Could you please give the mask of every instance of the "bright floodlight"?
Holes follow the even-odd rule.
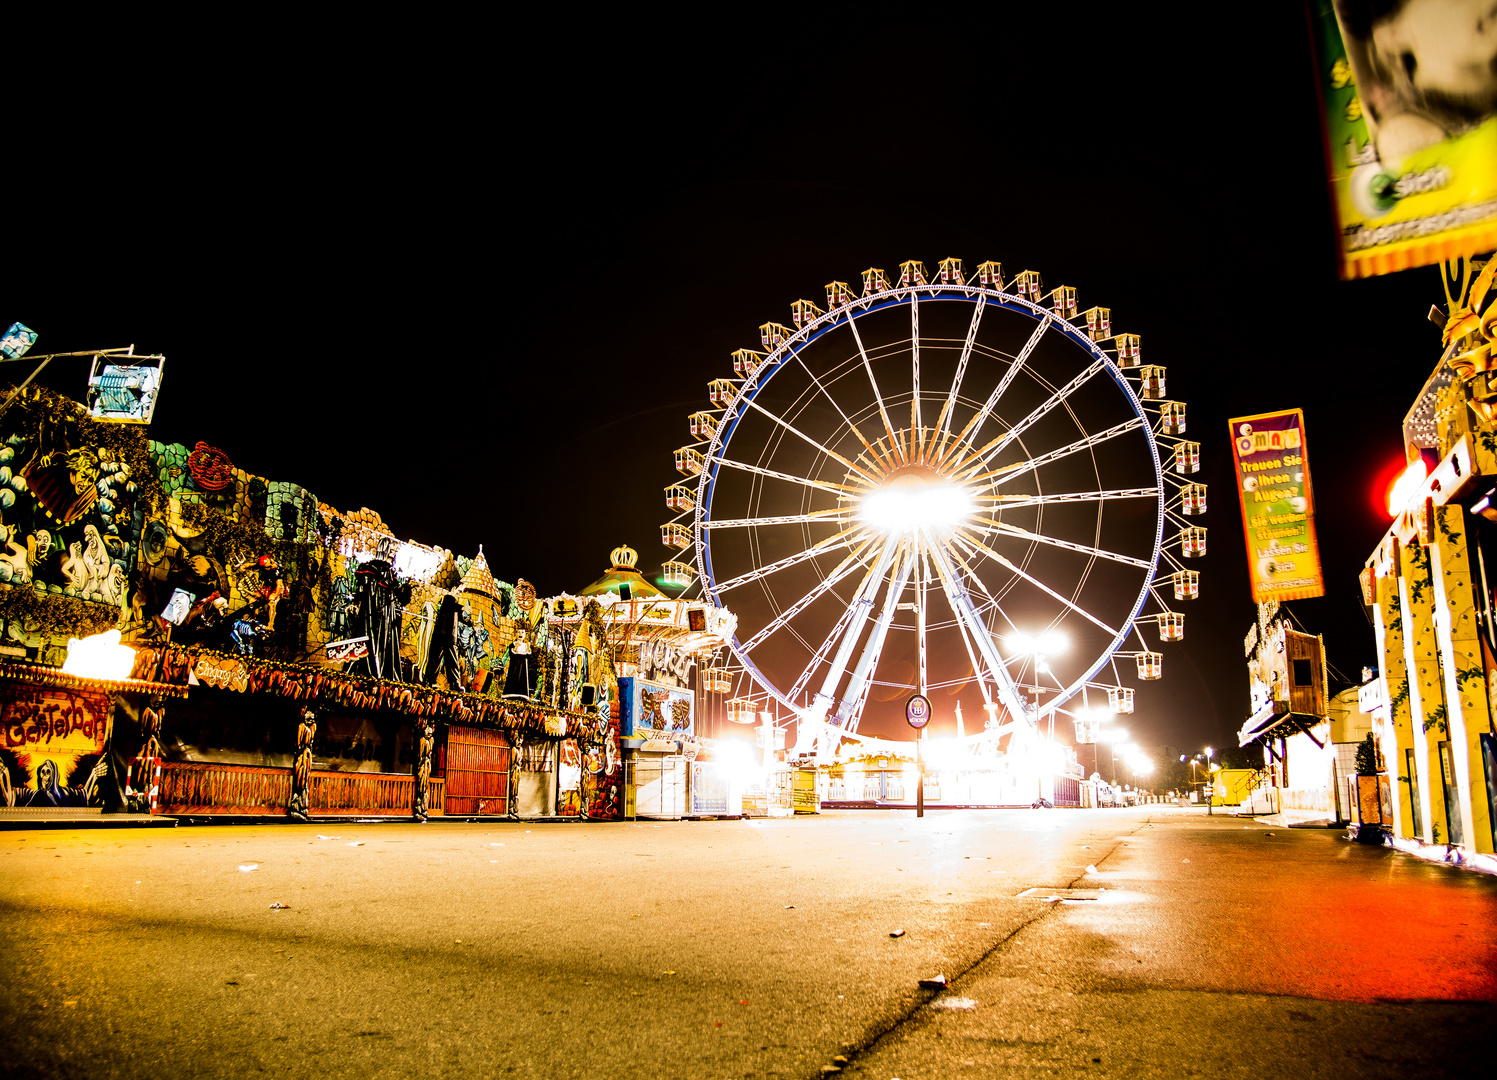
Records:
[[[1051,656],[1065,651],[1069,643],[1065,635],[1055,631],[1048,631],[1036,636],[1017,631],[1003,637],[1004,644],[1014,654],[1034,655],[1038,657]]]
[[[886,533],[912,531],[922,528],[933,531],[949,531],[966,519],[974,509],[970,496],[964,489],[941,481],[932,474],[930,478],[914,473],[904,473],[871,492],[860,501],[859,512],[863,520]]]

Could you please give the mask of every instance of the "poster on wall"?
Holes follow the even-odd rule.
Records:
[[[1317,597],[1325,594],[1314,524],[1314,506],[1305,446],[1303,411],[1291,409],[1230,420],[1235,480],[1243,516],[1252,598],[1257,603]]]
[[[11,807],[84,807],[100,804],[99,783],[108,781],[105,750],[109,735],[112,704],[107,694],[13,684],[0,690],[0,805]]]
[[[670,738],[693,734],[694,695],[691,690],[665,686],[637,678],[619,678],[619,692],[621,704],[621,734],[629,738]]]
[[[1308,0],[1331,194],[1338,226],[1342,277],[1355,279],[1429,264],[1497,248],[1497,66],[1493,65],[1491,33],[1483,32],[1489,4],[1369,3],[1364,0]]]

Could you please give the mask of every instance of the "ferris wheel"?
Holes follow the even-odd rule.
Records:
[[[1139,334],[1113,333],[1109,308],[1078,309],[1074,287],[1045,288],[1034,270],[1005,278],[1000,263],[984,262],[968,277],[959,259],[944,259],[933,277],[918,260],[901,263],[897,284],[879,268],[863,271],[861,291],[839,280],[826,285],[826,307],[802,298],[791,305],[791,325],[768,321],[759,328],[760,348],[733,352],[733,373],[708,384],[709,405],[687,419],[694,441],[674,452],[680,480],[665,489],[676,517],[662,526],[662,541],[676,553],[665,565],[665,578],[736,612],[730,659],[705,671],[705,689],[727,695],[729,719],[755,720],[767,710],[798,725],[798,750],[855,733],[867,710],[899,711],[915,692],[935,703],[978,690],[990,729],[1030,728],[1080,695],[1098,694],[1114,712],[1133,712],[1133,681],[1161,678],[1163,657],[1154,645],[1183,637],[1183,616],[1171,603],[1197,597],[1200,577],[1184,561],[1206,554],[1205,485],[1198,482],[1200,443],[1186,440],[1185,402],[1167,397],[1165,367],[1143,364]]]

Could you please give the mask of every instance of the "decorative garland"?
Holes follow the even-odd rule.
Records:
[[[187,687],[133,678],[125,680],[105,680],[72,675],[55,668],[27,664],[6,662],[0,664],[0,679],[65,689],[88,690],[108,692],[136,692],[174,698],[187,698]]]
[[[20,585],[0,584],[0,618],[17,621],[27,634],[39,633],[49,638],[52,645],[65,641],[67,637],[88,637],[102,632],[116,625],[120,612],[118,607],[54,593],[41,593],[30,583]]]
[[[132,679],[146,679],[178,685],[186,684],[188,671],[199,656],[242,663],[247,671],[249,692],[266,693],[296,701],[319,702],[353,708],[391,710],[419,718],[497,727],[517,736],[557,737],[547,732],[547,718],[568,720],[568,735],[591,751],[602,749],[596,716],[524,702],[517,702],[349,675],[310,665],[300,665],[203,649],[171,645],[162,649],[138,648]]]

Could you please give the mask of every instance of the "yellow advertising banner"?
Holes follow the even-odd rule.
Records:
[[[1253,601],[1281,601],[1322,596],[1325,590],[1314,525],[1314,505],[1306,451],[1302,410],[1295,409],[1230,419],[1235,480],[1242,510]]]
[[[1362,3],[1351,0],[1308,0],[1331,192],[1338,223],[1342,273],[1347,279],[1383,274],[1491,250],[1497,243],[1497,70],[1493,65],[1489,6],[1478,3]]]

